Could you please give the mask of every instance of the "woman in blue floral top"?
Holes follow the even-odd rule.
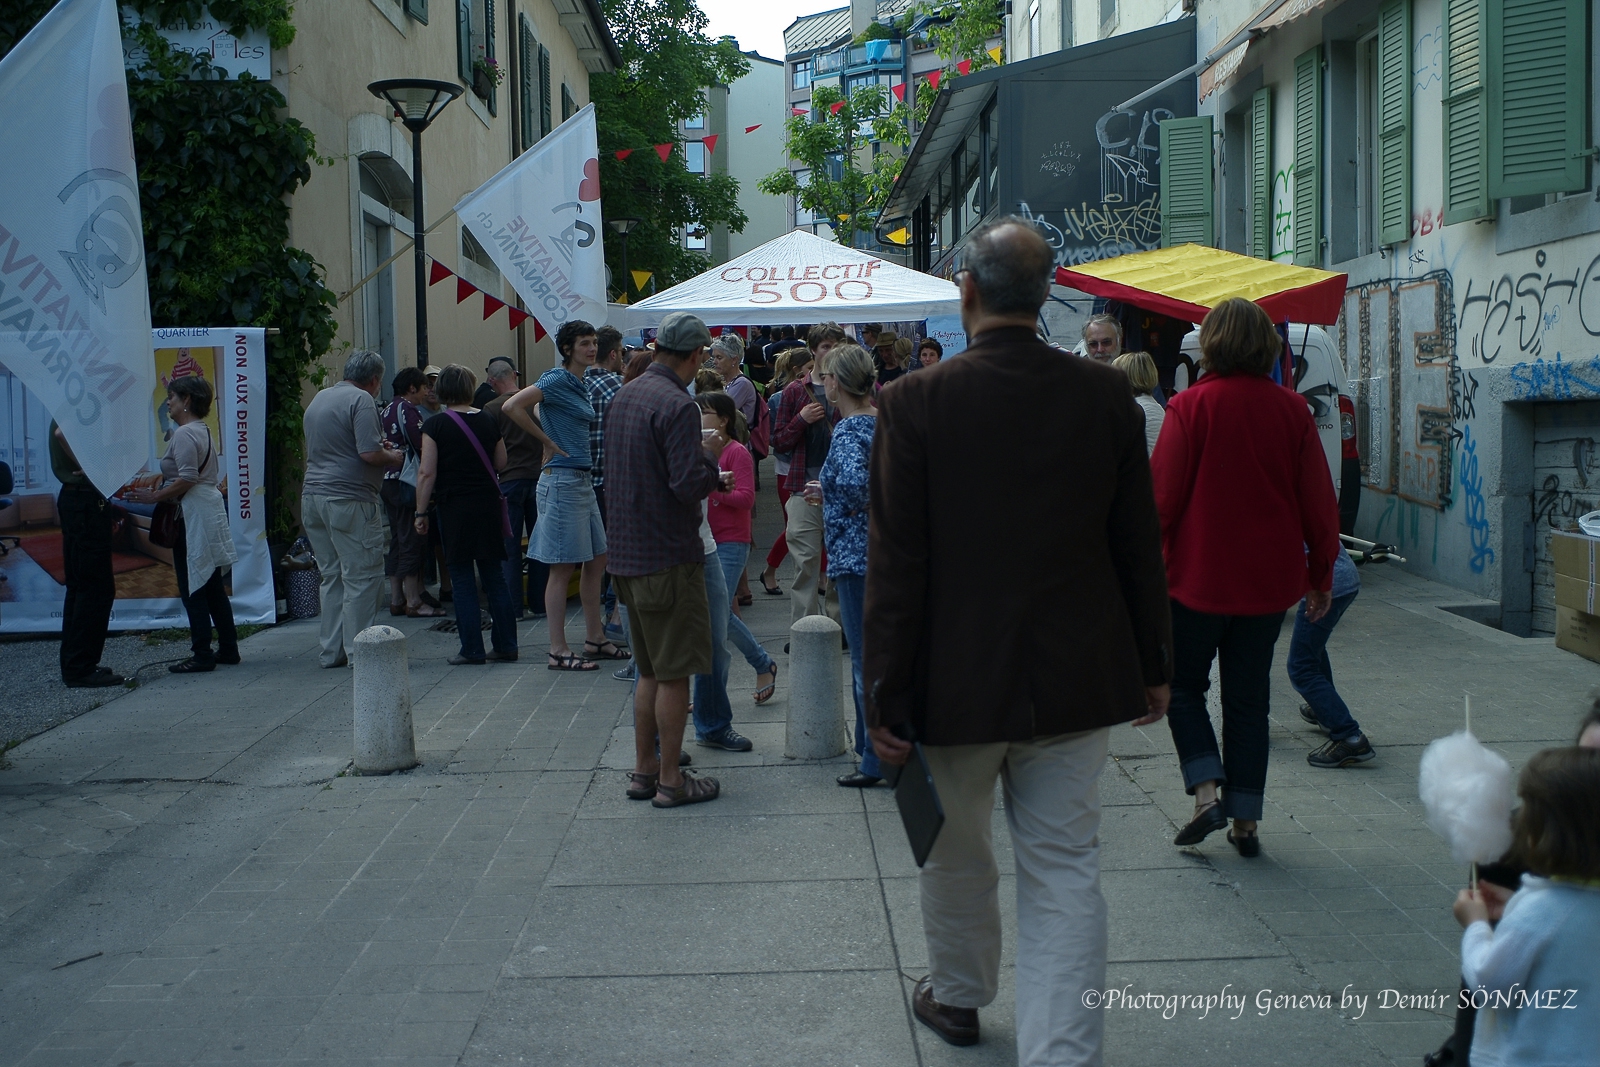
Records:
[[[858,345],[846,344],[834,348],[824,357],[819,375],[829,401],[842,415],[834,428],[828,454],[819,476],[829,579],[834,585],[851,657],[856,718],[855,750],[861,759],[858,771],[837,778],[840,786],[862,788],[878,785],[883,777],[865,725],[862,697],[862,627],[868,540],[869,471],[877,415],[871,399],[877,376],[870,355]]]

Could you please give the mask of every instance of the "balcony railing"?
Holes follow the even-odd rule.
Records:
[[[814,77],[820,77],[860,68],[887,66],[899,67],[902,63],[903,45],[898,41],[879,40],[856,46],[847,47],[815,56],[813,62]]]

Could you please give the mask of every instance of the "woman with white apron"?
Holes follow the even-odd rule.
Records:
[[[166,483],[159,489],[130,490],[125,496],[140,502],[178,501],[181,514],[172,551],[179,592],[190,622],[192,657],[168,668],[173,673],[212,672],[218,663],[237,665],[240,661],[235,623],[222,575],[238,558],[229,527],[227,510],[219,488],[221,478],[219,457],[205,419],[214,398],[211,384],[199,376],[175,378],[168,386],[167,411],[175,427],[160,467]],[[218,649],[213,653],[211,643],[213,625],[217,633]]]

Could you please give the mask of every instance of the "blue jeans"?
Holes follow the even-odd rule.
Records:
[[[733,714],[726,687],[732,658],[727,649],[728,621],[731,613],[729,593],[717,555],[713,552],[705,557],[704,575],[711,623],[713,650],[713,668],[711,674],[693,676],[694,723],[698,739],[718,738],[731,727]]]
[[[513,614],[520,614],[527,606],[536,614],[544,614],[544,593],[548,580],[548,565],[536,560],[528,561],[528,583],[524,585],[522,538],[532,530],[538,516],[535,497],[537,479],[515,479],[501,482],[501,491],[506,498],[513,535],[505,540],[507,558],[503,566],[504,579],[513,607]]]
[[[454,601],[461,655],[469,659],[482,659],[485,655],[478,598],[472,563],[451,563],[449,567],[454,593]],[[514,608],[499,561],[479,560],[476,564],[478,575],[482,582],[492,620],[491,639],[495,651],[504,654],[515,654],[518,648]]]
[[[1343,614],[1358,595],[1358,591],[1334,598],[1328,614],[1315,623],[1307,621],[1305,601],[1298,606],[1287,659],[1287,673],[1294,688],[1306,701],[1332,741],[1348,740],[1360,735],[1360,728],[1334,686],[1331,664],[1326,649],[1327,642]]]
[[[728,636],[746,659],[749,666],[759,674],[772,672],[774,668],[773,658],[759,642],[740,617],[731,611],[731,595],[745,569],[751,545],[740,543],[722,543],[717,545],[717,556],[721,566],[725,590],[729,592],[730,606],[728,614]]]
[[[861,757],[860,773],[883,778],[881,767],[867,731],[864,715],[863,692],[863,630],[865,577],[857,575],[839,575],[829,577],[837,594],[844,635],[849,647],[852,668],[853,694],[856,716],[855,752]]]

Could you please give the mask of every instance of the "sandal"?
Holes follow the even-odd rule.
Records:
[[[653,806],[659,808],[667,808],[715,800],[720,794],[720,786],[717,780],[712,778],[697,778],[688,773],[684,773],[682,783],[677,787],[670,787],[658,783],[656,793],[652,801]]]
[[[754,696],[754,702],[758,705],[764,704],[772,698],[775,692],[777,673],[777,666],[775,662],[770,665],[769,671],[761,673],[769,673],[773,679],[767,685],[757,690]]]
[[[598,670],[598,664],[570,652],[563,655],[549,652],[547,669],[555,671],[589,672]]]
[[[446,617],[449,613],[424,603],[415,608],[407,608],[401,613],[409,617],[418,618],[425,618]]]
[[[389,608],[389,612],[391,616],[403,617],[407,615],[407,607],[403,604],[390,604]]]
[[[752,594],[746,594],[738,597],[737,600],[738,605],[742,607],[748,607],[753,605],[754,600]]]
[[[627,798],[631,800],[648,800],[656,795],[659,779],[659,774],[646,774],[635,772],[630,772],[629,777],[631,783],[626,792]]]
[[[589,640],[585,640],[583,657],[587,660],[628,660],[632,658],[631,653],[621,648],[614,642],[608,639],[600,642],[596,642]]]

